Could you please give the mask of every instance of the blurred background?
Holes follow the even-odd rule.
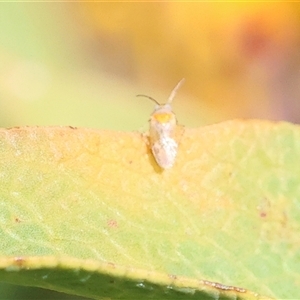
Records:
[[[155,105],[146,98],[136,98],[136,94],[146,94],[164,103],[179,80],[183,77],[187,80],[178,92],[173,105],[180,124],[190,127],[196,127],[236,118],[260,118],[274,120],[283,120],[300,123],[300,3],[246,3],[242,2],[226,3],[135,2],[101,3],[86,2],[42,3],[4,3],[0,4],[0,127],[31,125],[65,125],[120,130],[132,130],[147,129],[147,121]],[[0,299],[28,299],[39,299],[40,290],[22,288],[18,290],[9,285],[0,285]],[[47,299],[78,299],[73,297],[47,292]]]
[[[125,130],[135,130],[147,125],[147,121],[155,105],[145,98],[135,98],[136,94],[146,94],[164,103],[179,79],[185,77],[186,81],[179,91],[174,101],[174,109],[181,124],[195,127],[235,118],[259,118],[299,122],[300,97],[300,3],[218,3],[140,2],[96,3],[89,2],[69,3],[0,3],[0,119],[2,127],[29,125],[66,125]]]

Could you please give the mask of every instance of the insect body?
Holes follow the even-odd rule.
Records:
[[[170,169],[174,164],[178,149],[178,143],[176,140],[177,124],[177,120],[175,115],[172,109],[171,104],[175,96],[177,91],[184,81],[183,78],[176,86],[171,93],[166,104],[160,104],[154,99],[148,96],[142,95],[137,96],[144,96],[155,102],[157,104],[151,116],[149,121],[150,125],[149,134],[150,146],[155,159],[158,165],[163,169]]]

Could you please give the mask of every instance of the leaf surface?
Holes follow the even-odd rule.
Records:
[[[98,299],[108,298],[117,299],[153,298],[158,299],[224,299],[295,298],[299,297],[300,277],[299,233],[300,225],[300,170],[299,166],[300,148],[300,127],[286,123],[274,123],[263,121],[242,121],[236,120],[196,129],[185,128],[180,140],[179,150],[175,165],[172,169],[163,171],[158,167],[149,149],[147,138],[141,134],[65,127],[29,127],[0,130],[0,278],[8,282],[42,287]]]

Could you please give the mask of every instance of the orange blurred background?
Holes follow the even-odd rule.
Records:
[[[299,3],[211,3],[207,2],[197,3],[168,2],[160,3],[145,3],[84,3],[77,12],[85,27],[88,41],[96,62],[100,52],[102,60],[102,68],[126,78],[138,84],[147,84],[158,88],[169,89],[182,77],[186,77],[187,81],[186,93],[190,94],[199,105],[195,110],[200,110],[202,102],[211,110],[214,117],[219,120],[244,117],[249,118],[264,118],[299,122],[299,82],[300,78],[299,67],[300,16]]]
[[[135,130],[146,124],[154,105],[146,99],[135,98],[135,94],[146,94],[164,103],[173,88],[181,78],[185,77],[186,81],[174,101],[174,109],[181,124],[188,126],[198,126],[235,118],[259,118],[300,122],[299,111],[300,80],[299,65],[300,29],[300,3],[257,3],[234,2],[230,3],[185,2],[101,2],[53,3],[2,3],[0,14],[0,103],[1,107],[0,118],[1,126],[34,125],[69,125],[126,130]]]

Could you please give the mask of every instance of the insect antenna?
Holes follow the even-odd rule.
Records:
[[[155,99],[149,96],[141,94],[135,96],[138,97],[145,97],[151,100],[156,103],[156,104],[160,106],[161,104]]]
[[[168,99],[167,103],[171,103],[173,100],[173,99],[175,96],[178,90],[184,82],[185,80],[185,78],[182,78],[179,82],[175,87],[171,93]]]

